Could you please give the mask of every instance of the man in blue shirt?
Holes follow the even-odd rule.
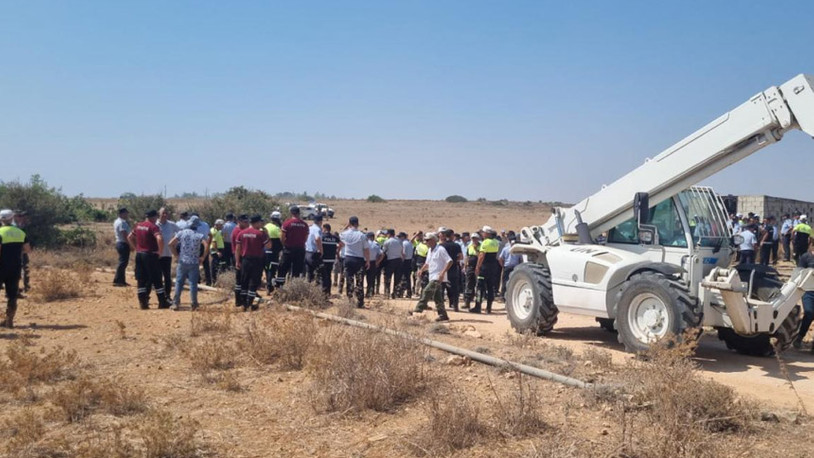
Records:
[[[783,214],[783,221],[779,232],[783,246],[784,252],[784,261],[790,262],[791,258],[791,247],[790,249],[791,236],[794,225],[792,220],[789,214]]]
[[[221,231],[224,242],[224,258],[222,261],[226,269],[231,269],[234,264],[233,253],[231,243],[233,230],[237,227],[235,220],[235,216],[232,212],[225,215],[225,222]]]
[[[364,308],[364,294],[363,285],[365,277],[365,272],[370,264],[370,252],[366,235],[359,230],[359,217],[351,216],[345,231],[340,234],[340,239],[345,247],[345,276],[347,283],[347,293],[349,300],[352,296],[352,292],[355,292],[358,308]]]
[[[115,244],[118,257],[118,263],[112,286],[121,287],[127,286],[125,275],[126,269],[129,263],[130,251],[130,245],[126,238],[132,229],[128,221],[129,211],[125,208],[120,208],[118,212],[118,217],[114,223]]]
[[[508,242],[504,247],[500,253],[498,261],[503,270],[501,289],[501,295],[505,296],[506,287],[509,276],[516,266],[523,262],[522,256],[520,255],[510,253],[510,249],[516,242],[516,236],[514,232],[510,231],[508,235]]]

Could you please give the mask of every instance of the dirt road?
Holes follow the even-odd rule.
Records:
[[[765,358],[740,355],[727,349],[714,332],[703,336],[699,345],[696,358],[704,373],[712,379],[733,387],[741,393],[780,408],[796,409],[800,403],[782,372],[776,358]],[[559,320],[552,333],[542,338],[552,343],[568,347],[579,353],[590,347],[602,348],[612,353],[615,362],[621,362],[631,357],[618,342],[616,334],[602,330],[592,317],[560,313]],[[789,377],[808,411],[814,411],[814,356],[807,349],[803,351],[792,349],[783,354]],[[506,340],[507,333],[513,332],[506,316],[503,304],[497,303],[492,315],[450,312],[451,323],[473,325],[485,339],[501,342]],[[414,308],[415,302],[406,300],[389,301],[397,307],[406,311]],[[434,312],[428,312],[434,317]]]

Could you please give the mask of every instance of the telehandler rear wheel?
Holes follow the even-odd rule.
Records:
[[[513,328],[519,333],[532,332],[538,335],[542,335],[552,330],[557,321],[558,309],[554,303],[549,269],[542,265],[531,263],[522,263],[514,269],[507,283],[506,306],[507,314]]]
[[[733,350],[741,354],[755,356],[772,356],[775,352],[775,348],[781,353],[789,348],[798,336],[800,325],[802,318],[799,306],[795,306],[787,317],[773,334],[760,334],[753,336],[742,336],[738,334],[731,328],[717,328],[719,339],[724,341],[728,349]]]
[[[688,294],[686,288],[678,282],[672,281],[661,273],[646,271],[632,275],[623,285],[616,297],[617,304],[615,326],[618,332],[618,339],[625,347],[627,351],[637,353],[647,351],[655,343],[665,338],[672,337],[680,339],[686,329],[701,326],[701,313],[697,301]]]

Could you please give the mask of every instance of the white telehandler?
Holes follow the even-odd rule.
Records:
[[[814,137],[814,76],[799,75],[778,87],[770,87],[651,159],[644,164],[571,208],[556,208],[545,225],[522,228],[519,242],[511,248],[512,253],[524,255],[527,262],[515,268],[509,279],[505,297],[508,317],[515,330],[543,335],[553,329],[559,311],[596,317],[603,328],[617,331],[619,340],[629,352],[646,351],[653,343],[672,335],[680,338],[686,328],[713,326],[729,348],[745,354],[768,355],[776,348],[784,351],[798,334],[801,313],[798,303],[804,291],[814,290],[814,269],[796,269],[786,283],[779,281],[775,269],[753,264],[730,267],[735,251],[724,205],[713,189],[693,185],[757,151],[781,140],[788,131],[798,129]],[[595,244],[594,239],[607,231],[606,245]]]

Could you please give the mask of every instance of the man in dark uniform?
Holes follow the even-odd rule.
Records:
[[[237,223],[235,221],[235,216],[232,212],[225,214],[225,222],[221,231],[223,236],[224,246],[224,257],[222,261],[225,265],[225,269],[231,269],[234,264],[234,259],[233,255],[234,251],[232,245],[232,231],[237,228]]]
[[[169,308],[170,304],[166,297],[162,279],[162,275],[159,260],[159,254],[163,246],[163,239],[160,228],[155,224],[158,218],[158,211],[150,210],[145,215],[145,220],[135,225],[133,230],[128,237],[128,241],[136,252],[136,273],[138,293],[138,298],[141,309],[148,309],[150,292],[154,287],[158,300],[158,308]]]
[[[472,301],[475,299],[476,290],[478,283],[478,278],[475,272],[479,255],[481,240],[481,236],[477,233],[471,234],[471,242],[467,247],[465,262],[465,275],[466,279],[464,297],[465,303],[464,308],[469,309]]]
[[[237,246],[235,263],[241,274],[241,297],[244,309],[258,310],[258,306],[256,302],[257,296],[256,292],[261,282],[265,263],[264,250],[270,246],[269,238],[265,231],[261,231],[263,220],[260,215],[253,215],[250,221],[251,226],[241,230],[236,240]]]
[[[277,278],[277,284],[282,287],[285,283],[287,274],[291,273],[292,278],[302,276],[304,272],[305,260],[305,245],[309,232],[309,227],[300,217],[300,210],[298,206],[291,206],[290,211],[291,217],[284,222],[281,229],[281,241],[283,245],[283,250],[281,263]]]
[[[237,244],[237,239],[241,231],[247,229],[249,226],[249,217],[245,213],[238,216],[238,225],[231,231],[231,245],[233,258],[236,258]],[[235,285],[234,289],[235,299],[235,306],[239,307],[243,305],[243,296],[246,294],[241,291],[241,284],[242,278],[240,268],[235,265]]]
[[[7,328],[13,328],[13,321],[16,313],[20,279],[23,266],[23,255],[29,254],[30,248],[26,235],[23,230],[12,225],[14,214],[11,210],[1,210],[0,215],[0,280],[6,292],[7,302],[5,319],[0,325]]]
[[[802,295],[803,310],[804,312],[798,336],[793,343],[794,348],[800,349],[804,338],[808,332],[811,325],[814,320],[814,291],[807,291]],[[809,239],[808,251],[800,255],[798,260],[797,267],[802,268],[814,268],[814,239]],[[814,353],[814,347],[810,350]]]
[[[330,224],[326,223],[322,227],[323,232],[321,237],[322,251],[322,262],[318,271],[318,277],[324,293],[330,298],[331,293],[331,273],[337,259],[337,255],[342,244],[338,237],[332,233]]]
[[[500,246],[498,241],[496,240],[497,232],[489,226],[484,226],[482,230],[484,239],[480,246],[480,250],[475,272],[476,276],[483,276],[486,290],[487,307],[486,309],[487,313],[491,313],[492,304],[499,286],[500,281],[500,266],[498,262],[498,255]],[[481,301],[476,301],[476,306],[469,311],[472,313],[481,313]]]
[[[444,247],[450,257],[454,262],[447,272],[447,281],[444,285],[448,298],[451,307],[455,312],[459,312],[460,280],[460,264],[463,258],[462,251],[459,244],[454,241],[454,229],[446,229],[440,237],[442,239],[439,244]]]
[[[266,287],[268,295],[272,293],[276,285],[276,278],[279,265],[280,254],[283,248],[281,240],[281,212],[275,211],[270,214],[270,222],[264,226],[264,228],[269,237],[271,243],[269,248],[265,250]]]
[[[22,270],[23,292],[27,294],[30,290],[30,269],[29,254],[26,252],[22,252]],[[14,211],[13,221],[13,225],[22,230],[28,225],[28,213],[24,210]]]

